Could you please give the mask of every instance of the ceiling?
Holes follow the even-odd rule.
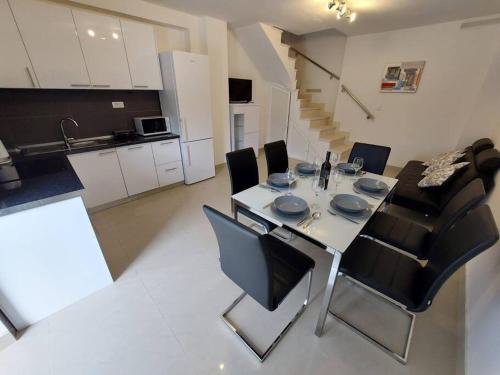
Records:
[[[495,14],[500,14],[500,0],[347,0],[348,5],[357,13],[357,20],[351,24],[345,20],[337,20],[334,13],[327,10],[328,0],[146,0],[171,8],[199,15],[207,15],[228,21],[231,26],[240,26],[258,22],[262,22],[276,26],[298,35],[334,28],[348,35],[355,35],[385,31]]]

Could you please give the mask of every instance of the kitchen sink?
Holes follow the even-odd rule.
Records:
[[[70,148],[73,149],[77,149],[94,147],[102,145],[108,143],[108,141],[104,140],[86,140],[84,141],[74,141],[70,143]]]

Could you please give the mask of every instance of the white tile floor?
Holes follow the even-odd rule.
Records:
[[[239,295],[240,290],[221,273],[218,262],[218,250],[213,233],[201,210],[204,203],[229,212],[229,183],[226,169],[220,169],[215,178],[192,186],[180,186],[113,208],[93,214],[92,220],[110,268],[116,280],[115,284],[73,305],[26,330],[20,340],[0,353],[0,374],[58,375],[143,374],[376,374],[455,374],[457,358],[457,316],[459,300],[459,275],[449,280],[427,312],[418,316],[408,365],[403,366],[333,319],[328,317],[326,332],[321,339],[313,334],[321,298],[316,299],[263,365],[256,360],[219,319],[219,313]],[[400,342],[406,322],[386,305],[344,282],[339,285],[334,298],[335,308],[370,327],[371,332],[394,343]],[[252,331],[258,342],[267,342],[279,327],[300,304],[304,289],[299,287],[277,313],[269,314],[250,300],[245,300],[231,317]],[[329,266],[330,257],[314,249],[309,250],[317,262],[314,291],[318,293]],[[263,163],[259,160],[261,172],[266,172]]]

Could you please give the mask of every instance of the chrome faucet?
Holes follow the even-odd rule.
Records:
[[[63,135],[64,141],[65,144],[69,151],[70,149],[71,151],[71,146],[70,142],[74,140],[74,138],[68,138],[64,130],[64,125],[65,121],[69,121],[73,123],[76,127],[79,127],[78,123],[72,118],[70,117],[68,117],[61,120],[60,125],[61,131]]]

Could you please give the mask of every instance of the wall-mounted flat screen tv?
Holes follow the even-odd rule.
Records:
[[[229,78],[229,98],[231,103],[248,103],[252,101],[252,80],[244,79]]]

